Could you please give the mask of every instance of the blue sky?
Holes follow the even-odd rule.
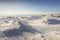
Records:
[[[60,13],[60,1],[58,0],[27,0],[29,1],[25,0],[26,1],[22,0],[24,1],[20,0],[16,0],[18,1],[0,1],[0,16],[4,16],[7,15],[5,16],[14,15],[27,15],[28,13],[28,15],[32,14],[30,15],[35,14],[39,14],[52,13]]]

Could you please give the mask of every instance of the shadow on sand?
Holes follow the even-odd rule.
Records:
[[[60,24],[60,20],[54,19],[48,19],[48,24],[56,24],[54,25],[59,24]]]
[[[2,33],[7,37],[11,37],[22,36],[23,31],[24,32],[28,32],[34,34],[35,32],[39,33],[43,33],[34,29],[29,25],[25,25],[21,23],[18,23],[21,25],[19,29],[12,29],[6,30]]]

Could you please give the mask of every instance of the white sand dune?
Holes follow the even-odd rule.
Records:
[[[0,20],[0,40],[60,40],[60,16],[59,18],[60,15],[58,14],[45,14],[47,15],[43,15],[37,16],[39,15],[35,16],[37,15],[33,16],[29,16],[15,17],[1,17]]]

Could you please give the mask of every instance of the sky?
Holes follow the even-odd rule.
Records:
[[[4,0],[2,1],[0,0],[0,16],[12,16],[23,15],[27,15],[40,14],[44,14],[48,13],[46,14],[51,13],[60,13],[60,1],[58,0],[24,0],[26,1],[22,0],[10,0],[12,1],[8,0]]]

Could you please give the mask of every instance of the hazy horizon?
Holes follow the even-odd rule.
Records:
[[[23,15],[27,15],[40,14],[44,14],[48,13],[46,14],[51,13],[60,13],[60,1],[58,0],[38,0],[40,1],[37,0],[33,1],[35,0],[26,1],[28,0],[24,1],[19,0],[15,1],[0,1],[0,16],[10,16]]]

